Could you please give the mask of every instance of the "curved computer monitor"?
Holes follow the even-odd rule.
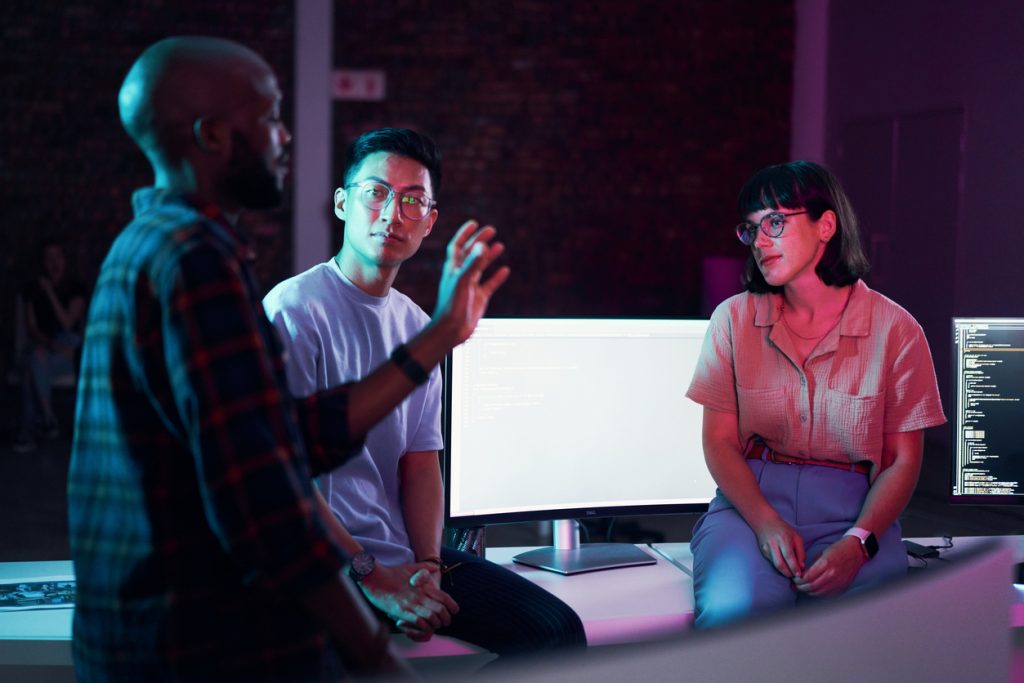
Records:
[[[707,329],[707,320],[657,319],[547,319],[483,319],[471,339],[451,353],[445,367],[445,438],[446,527],[468,527],[501,523],[704,511],[716,490],[704,461],[701,442],[702,408],[685,397]]]
[[[953,354],[952,473],[951,501],[955,503],[992,505],[1003,504],[1024,505],[1024,441],[1021,437],[1021,429],[1024,424],[1024,318],[1016,317],[982,318],[953,318]]]

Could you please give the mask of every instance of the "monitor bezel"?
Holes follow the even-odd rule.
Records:
[[[573,519],[583,520],[625,516],[697,515],[707,511],[709,502],[640,504],[585,507],[546,508],[539,510],[520,510],[507,512],[452,516],[450,495],[451,461],[449,450],[452,442],[451,427],[452,384],[450,380],[453,356],[453,352],[448,352],[443,365],[443,421],[444,447],[442,451],[444,494],[444,527],[458,529],[493,525]],[[642,322],[649,321],[707,321],[707,318],[693,317],[659,318],[615,316],[611,317],[582,317],[560,316],[543,318],[547,320],[581,321],[596,320],[608,321],[621,320]],[[491,319],[537,320],[537,317],[496,317]]]

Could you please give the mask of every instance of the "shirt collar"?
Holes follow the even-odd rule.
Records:
[[[863,281],[859,279],[853,285],[849,300],[845,310],[842,315],[839,327],[840,336],[867,336],[870,331],[870,315],[871,311],[869,289]],[[782,302],[782,294],[771,292],[756,297],[754,326],[765,327],[772,326],[780,321]]]
[[[755,314],[754,325],[758,327],[763,327],[772,326],[780,320],[782,301],[782,295],[774,292],[769,292],[760,296],[755,296]]]
[[[858,279],[853,285],[849,301],[840,321],[840,334],[844,336],[866,336],[870,333],[871,313],[871,303],[869,294],[870,290],[862,280]]]
[[[344,288],[350,292],[351,298],[365,305],[377,308],[382,307],[386,305],[391,295],[391,289],[382,297],[372,295],[364,291],[357,285],[348,278],[342,270],[337,255],[330,259],[329,266],[336,274],[339,278]]]
[[[251,263],[255,261],[256,255],[252,244],[226,217],[216,205],[201,201],[193,195],[179,192],[165,188],[145,187],[135,191],[132,197],[132,207],[136,217],[163,206],[175,206],[191,209],[197,212],[218,228],[224,238],[232,248],[240,260]]]

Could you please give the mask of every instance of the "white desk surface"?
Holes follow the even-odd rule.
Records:
[[[486,558],[519,574],[563,600],[575,610],[583,622],[589,645],[602,645],[632,642],[665,636],[686,631],[692,618],[692,583],[689,575],[646,546],[638,546],[657,560],[657,564],[582,573],[568,576],[513,563],[512,556],[532,548],[518,547],[487,547]]]
[[[0,612],[0,663],[7,665],[71,665],[71,643],[73,608],[61,608],[4,612]],[[41,562],[14,562],[0,563],[0,584],[14,579],[73,575],[72,561],[45,561]]]
[[[687,630],[692,620],[692,558],[688,543],[658,543],[653,547],[639,546],[658,561],[653,565],[600,571],[567,576],[512,563],[512,556],[531,548],[517,547],[487,548],[487,558],[508,568],[556,595],[576,610],[582,620],[591,645],[615,644],[663,637]],[[72,608],[0,612],[0,665],[71,665],[70,649]],[[73,574],[71,561],[0,563],[0,582],[12,579]],[[940,551],[940,557],[951,559],[974,544],[992,539],[981,537],[955,537],[953,549]],[[1017,599],[1011,618],[1011,626],[1024,626],[1024,586],[1016,585]],[[1017,561],[1024,561],[1024,535],[1006,540],[1014,547]],[[942,538],[914,538],[920,545],[944,545]],[[457,648],[446,655],[463,652]]]

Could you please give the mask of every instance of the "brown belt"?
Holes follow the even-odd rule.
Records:
[[[861,461],[854,463],[846,463],[824,460],[815,460],[793,457],[774,451],[761,442],[755,442],[746,449],[745,459],[758,460],[782,464],[824,466],[866,475],[870,472],[871,465],[870,461]]]

